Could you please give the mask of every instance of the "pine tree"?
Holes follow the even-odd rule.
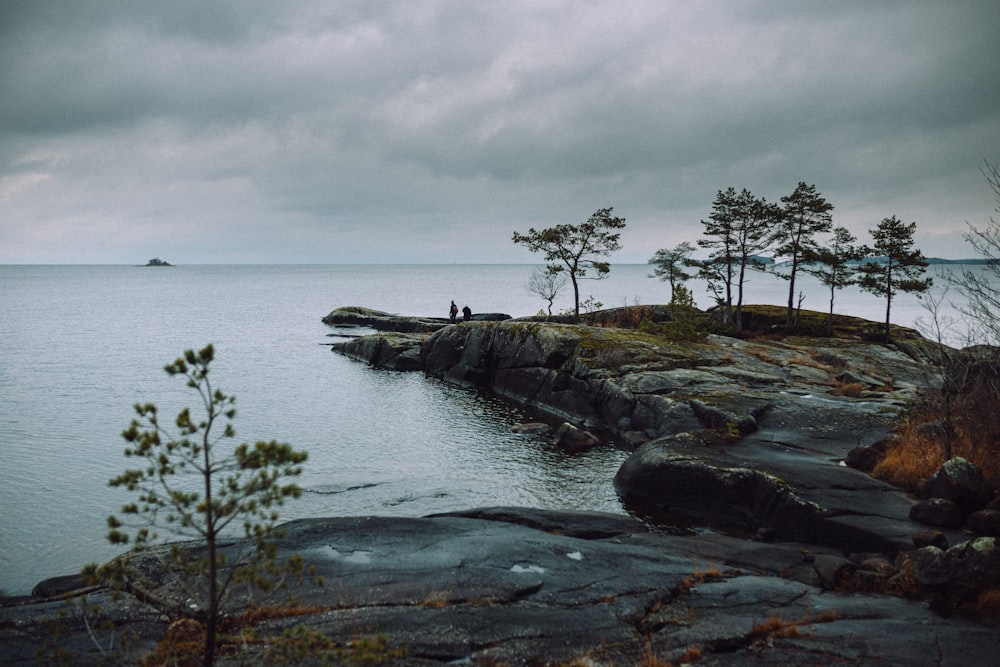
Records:
[[[780,215],[779,209],[765,200],[757,198],[745,188],[738,193],[731,187],[726,190],[718,192],[708,221],[703,220],[705,238],[698,240],[700,247],[712,249],[712,254],[702,265],[700,275],[708,281],[710,289],[725,309],[726,322],[741,325],[745,279],[747,269],[763,270],[763,265],[757,255],[768,247],[773,227]],[[736,307],[733,307],[734,289],[736,293]]]
[[[807,254],[818,251],[819,245],[816,239],[817,234],[829,232],[832,227],[832,205],[816,192],[815,186],[799,182],[794,192],[790,195],[780,198],[784,205],[783,214],[773,238],[778,245],[775,249],[776,256],[788,257],[790,272],[782,277],[789,280],[789,292],[786,319],[786,326],[794,325],[795,301],[795,283],[798,270]]]
[[[932,278],[922,278],[928,263],[920,251],[913,249],[916,222],[905,224],[894,215],[882,220],[876,229],[869,230],[875,242],[873,247],[865,248],[865,255],[870,259],[859,266],[860,275],[859,286],[870,293],[886,297],[886,312],[884,333],[886,342],[890,342],[890,314],[893,297],[899,292],[924,293],[932,286]]]
[[[175,434],[160,422],[156,405],[149,403],[135,405],[136,416],[122,435],[128,444],[124,455],[144,460],[142,467],[127,470],[109,483],[138,494],[138,501],[121,507],[125,520],[110,516],[108,540],[115,544],[131,544],[131,554],[141,553],[160,542],[157,527],[166,529],[172,536],[204,540],[204,553],[173,543],[168,551],[173,565],[197,580],[186,589],[192,602],[179,608],[164,600],[148,600],[168,611],[188,615],[205,624],[204,665],[213,664],[218,623],[230,584],[242,581],[269,591],[284,572],[294,572],[301,564],[299,559],[283,572],[277,562],[273,539],[276,535],[277,507],[302,493],[298,485],[282,482],[282,478],[298,476],[308,455],[276,441],[226,446],[234,437],[235,398],[213,388],[208,374],[215,350],[210,344],[198,352],[190,350],[165,368],[168,375],[183,377],[200,398],[205,417],[197,420],[186,407],[174,419]],[[141,590],[142,584],[127,555],[104,566],[88,566],[84,575],[107,581],[114,581],[131,590]],[[220,537],[239,526],[249,549],[228,560],[220,546]]]
[[[593,268],[595,274],[592,279],[606,278],[610,270],[610,264],[598,258],[607,256],[621,248],[620,232],[625,226],[625,219],[611,216],[612,207],[597,210],[587,221],[578,225],[563,224],[541,230],[530,228],[527,234],[513,233],[513,242],[527,247],[531,252],[543,252],[549,272],[556,273],[567,271],[574,290],[574,317],[578,323],[580,310],[579,279],[590,278],[588,271]]]
[[[836,290],[849,286],[857,282],[857,269],[855,263],[862,255],[862,249],[854,245],[857,240],[845,227],[838,227],[833,230],[833,236],[827,246],[808,251],[804,257],[803,270],[819,279],[822,284],[830,288],[829,310],[827,324],[827,334],[832,336],[834,303]]]

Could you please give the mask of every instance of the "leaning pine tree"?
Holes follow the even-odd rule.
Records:
[[[160,421],[156,406],[150,403],[135,405],[136,417],[122,435],[128,444],[124,455],[143,459],[142,467],[127,470],[109,483],[138,494],[138,501],[121,507],[125,520],[109,516],[109,540],[116,544],[131,544],[131,552],[104,566],[88,566],[84,574],[120,585],[172,616],[194,618],[205,626],[203,665],[213,664],[220,613],[232,585],[241,582],[266,590],[274,588],[286,572],[301,572],[301,560],[294,558],[280,567],[276,558],[276,507],[301,494],[299,486],[281,480],[299,475],[307,454],[275,441],[228,446],[234,436],[235,399],[212,387],[208,372],[215,353],[210,344],[198,352],[190,350],[164,369],[171,376],[182,376],[201,399],[204,416],[197,420],[186,407],[175,417],[173,434]],[[165,548],[169,558],[164,565],[182,572],[176,582],[185,598],[170,595],[158,598],[141,578],[132,557],[142,553],[163,553],[150,548],[159,543],[158,525],[175,537],[195,538],[203,542],[204,550],[176,542]],[[221,537],[242,528],[242,549],[223,548]]]

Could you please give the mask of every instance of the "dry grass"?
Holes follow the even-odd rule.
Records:
[[[940,419],[941,413],[925,409],[905,421],[897,430],[898,438],[887,450],[882,459],[872,471],[872,476],[908,490],[917,490],[928,477],[938,470],[945,460],[945,438],[940,429],[921,430],[920,426]],[[984,406],[978,399],[974,404],[975,410],[961,403],[956,406],[955,413],[960,416],[953,419],[955,426],[950,440],[952,456],[965,458],[979,467],[987,479],[1000,481],[1000,405]]]
[[[847,383],[835,386],[829,393],[833,395],[843,396],[853,398],[860,398],[867,389],[867,387],[860,383]]]
[[[778,638],[792,638],[802,636],[799,629],[803,627],[817,623],[829,623],[837,620],[838,616],[835,611],[824,611],[815,621],[806,613],[802,618],[795,620],[787,620],[775,615],[763,622],[754,624],[750,636],[753,639],[766,641]]]
[[[872,476],[899,487],[916,491],[926,479],[938,469],[943,462],[943,450],[937,442],[921,434],[913,420],[908,420],[897,431],[898,439],[888,447],[883,457],[871,472]]]
[[[690,664],[698,662],[702,659],[703,655],[700,647],[696,645],[693,645],[688,648],[680,660],[681,664]]]
[[[161,665],[173,665],[177,667],[195,667],[202,664],[203,657],[205,650],[205,627],[194,619],[180,619],[170,624],[163,637],[152,652],[139,663],[145,667],[151,667]]]
[[[974,608],[975,615],[982,621],[994,625],[1000,625],[1000,588],[994,588],[981,593],[978,598]]]
[[[655,651],[652,646],[652,643],[649,637],[646,637],[643,652],[638,663],[639,667],[672,667],[671,663],[662,660],[657,656]]]
[[[426,608],[439,609],[447,607],[451,604],[450,596],[447,591],[438,591],[430,594],[429,596],[419,603],[419,606]]]
[[[809,623],[809,619],[802,619],[795,621],[788,621],[777,616],[773,616],[763,622],[759,623],[755,623],[751,632],[751,637],[755,639],[783,638],[799,637],[798,627]]]

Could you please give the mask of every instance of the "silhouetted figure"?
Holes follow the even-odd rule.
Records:
[[[469,306],[465,305],[463,309],[463,317],[464,321],[468,321],[470,320],[472,316],[472,312]]]
[[[452,323],[456,322],[458,311],[458,307],[452,299],[449,311],[449,316]]]

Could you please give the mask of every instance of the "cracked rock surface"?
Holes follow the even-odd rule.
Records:
[[[597,513],[503,508],[487,508],[422,518],[358,517],[298,520],[287,524],[281,553],[302,555],[325,579],[325,585],[299,583],[288,590],[309,614],[262,621],[255,628],[257,640],[220,656],[219,664],[254,664],[263,658],[268,641],[292,626],[306,626],[345,643],[364,635],[379,634],[406,653],[387,664],[567,664],[586,659],[597,665],[634,665],[649,657],[675,663],[697,651],[705,665],[781,664],[786,665],[847,664],[909,665],[940,664],[990,664],[1000,646],[996,630],[956,619],[939,618],[922,603],[892,597],[828,592],[820,586],[814,560],[834,551],[796,543],[759,543],[712,533],[663,534],[630,517]],[[24,618],[27,611],[23,607],[0,609],[0,648],[8,664],[31,663]],[[148,621],[140,628],[150,643],[162,634],[164,621],[126,594],[106,613],[134,624],[137,614]],[[35,617],[55,615],[62,602],[30,605]],[[80,648],[88,643],[81,625],[62,640]],[[92,652],[77,659],[76,663],[98,662]]]

